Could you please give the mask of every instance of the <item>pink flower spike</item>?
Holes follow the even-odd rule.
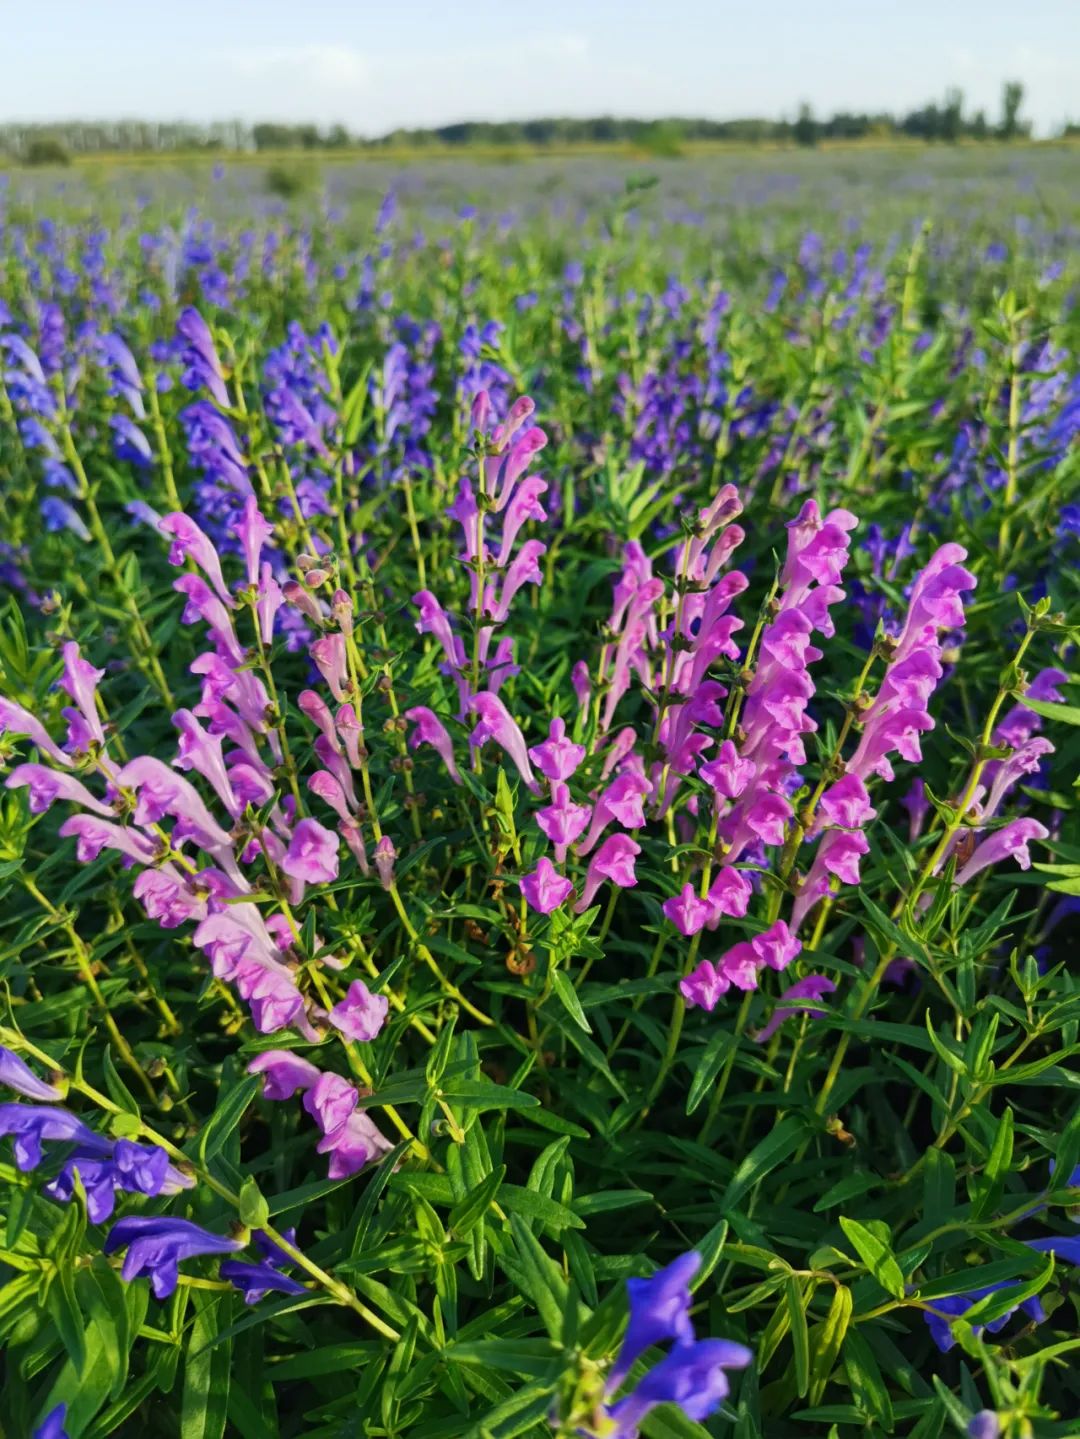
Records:
[[[397,851],[390,837],[384,834],[377,842],[374,852],[374,862],[379,879],[384,889],[390,890],[394,882],[394,866],[397,856]]]
[[[663,903],[662,910],[667,919],[675,926],[684,937],[689,937],[697,933],[703,928],[711,913],[711,907],[709,903],[698,896],[693,886],[687,882],[683,887],[678,896],[671,897]]]
[[[588,908],[597,890],[604,879],[608,879],[619,888],[635,887],[637,880],[634,865],[636,856],[641,853],[641,847],[626,835],[618,833],[605,840],[590,861],[581,898],[575,906],[575,913],[582,913]]]
[[[286,1050],[267,1050],[256,1055],[247,1066],[247,1073],[263,1076],[263,1098],[274,1101],[288,1100],[299,1090],[309,1090],[320,1079],[320,1072],[314,1064]]]
[[[424,744],[431,745],[438,754],[455,784],[462,784],[462,779],[455,761],[452,741],[448,731],[431,709],[423,706],[414,706],[405,712],[405,718],[414,722],[415,728],[408,742],[409,748],[415,750]]]
[[[212,542],[198,524],[180,510],[165,516],[159,523],[158,528],[172,539],[168,557],[171,564],[179,566],[190,557],[203,572],[224,604],[232,608],[234,603],[225,582],[217,552]]]
[[[342,634],[336,632],[323,635],[310,646],[309,652],[335,699],[341,704],[349,697],[347,674],[345,638]]]
[[[761,963],[777,971],[783,971],[801,952],[802,944],[791,932],[784,920],[777,920],[773,925],[751,941],[751,947]]]
[[[386,1020],[389,1004],[387,996],[371,994],[363,980],[355,980],[349,987],[344,999],[332,1007],[329,1013],[330,1022],[350,1040],[369,1042],[375,1038],[382,1028]]]
[[[564,781],[576,772],[586,754],[585,747],[567,739],[565,720],[557,717],[551,720],[548,739],[541,744],[528,749],[529,756],[538,769],[551,781]]]
[[[25,735],[41,753],[46,754],[57,763],[69,767],[73,761],[51,738],[40,721],[21,706],[0,696],[0,734]]]
[[[280,868],[292,878],[312,883],[329,883],[336,879],[338,874],[338,835],[312,819],[303,819],[297,825]]]
[[[779,794],[763,793],[752,800],[746,814],[746,824],[767,845],[779,845],[784,842],[785,826],[793,813],[790,803]]]
[[[1026,817],[1014,820],[992,833],[980,843],[968,861],[956,874],[956,884],[961,887],[976,874],[989,866],[1009,858],[1014,859],[1022,870],[1030,869],[1031,861],[1028,846],[1030,842],[1044,840],[1049,837],[1049,830],[1035,819]]]
[[[563,903],[572,891],[572,883],[558,873],[551,861],[546,857],[541,857],[535,870],[521,879],[521,890],[530,908],[541,914],[549,914]]]
[[[723,995],[727,993],[731,986],[730,981],[718,972],[715,966],[709,960],[703,959],[691,973],[680,981],[679,987],[682,995],[689,1007],[700,1007],[711,1012]]]
[[[825,976],[809,975],[789,987],[780,997],[768,1023],[752,1037],[759,1043],[767,1042],[785,1020],[800,1014],[806,1014],[814,1018],[822,1017],[829,1011],[811,1003],[792,1003],[792,1001],[815,1000],[836,991],[836,984]]]
[[[255,585],[261,573],[260,559],[263,546],[274,535],[274,527],[262,515],[254,494],[246,497],[241,518],[234,524],[232,532],[240,541],[245,560],[247,580],[250,585]]]
[[[530,764],[523,735],[519,727],[500,698],[488,691],[473,697],[468,708],[478,716],[479,721],[472,733],[471,742],[475,745],[480,745],[490,738],[503,749],[513,761],[527,787],[535,794],[539,793],[539,788]]]

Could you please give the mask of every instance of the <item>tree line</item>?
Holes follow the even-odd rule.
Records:
[[[222,121],[205,124],[148,121],[0,123],[0,157],[27,164],[56,164],[78,156],[118,153],[164,154],[186,152],[256,153],[266,151],[330,151],[350,149],[508,147],[558,148],[577,145],[628,144],[658,154],[676,154],[684,142],[785,143],[813,146],[822,141],[907,137],[925,141],[1012,140],[1028,137],[1032,127],[1020,114],[1025,90],[1018,81],[1003,86],[1000,115],[990,120],[982,109],[966,114],[961,90],[948,90],[944,99],[900,115],[884,112],[839,112],[818,119],[808,105],[802,105],[794,119],[743,118],[727,120],[684,118],[649,120],[602,116],[590,118],[555,117],[518,121],[465,121],[429,128],[397,129],[375,138],[361,137],[340,124],[328,127],[277,122]],[[1074,134],[1078,127],[1067,124],[1063,133]]]

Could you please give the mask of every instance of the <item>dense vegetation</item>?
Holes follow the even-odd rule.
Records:
[[[1080,531],[1077,204],[1065,157],[1019,150],[1008,160],[774,160],[746,170],[672,162],[659,182],[618,167],[404,171],[373,204],[371,170],[345,171],[289,207],[261,193],[249,170],[14,176],[0,192],[0,768],[0,1434],[48,1439],[593,1436],[597,1439],[880,1435],[1067,1438],[1080,1411],[1080,1179],[1076,635]]]

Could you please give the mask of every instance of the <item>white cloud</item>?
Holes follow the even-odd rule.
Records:
[[[353,48],[328,44],[309,44],[300,46],[255,47],[248,49],[223,52],[219,57],[227,67],[240,76],[248,78],[286,78],[293,84],[350,87],[370,80],[373,67],[368,57]]]

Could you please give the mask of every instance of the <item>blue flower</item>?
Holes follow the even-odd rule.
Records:
[[[62,1096],[55,1088],[41,1080],[17,1054],[0,1045],[0,1083],[12,1089],[27,1098],[50,1104],[59,1102]]]
[[[749,1349],[739,1344],[719,1339],[706,1339],[676,1344],[664,1359],[645,1375],[633,1392],[610,1409],[610,1416],[619,1426],[612,1439],[637,1439],[639,1421],[659,1403],[677,1404],[689,1419],[699,1422],[713,1415],[731,1390],[725,1370],[744,1368],[754,1357]]]
[[[244,1295],[245,1303],[250,1305],[259,1302],[270,1290],[294,1295],[307,1293],[305,1287],[297,1281],[279,1272],[285,1266],[292,1263],[291,1257],[261,1230],[254,1233],[253,1238],[256,1247],[264,1256],[261,1262],[253,1264],[230,1260],[223,1262],[220,1268],[221,1277],[229,1280]],[[295,1240],[295,1229],[284,1230],[284,1238],[292,1245]]]
[[[127,1283],[139,1277],[149,1277],[155,1297],[166,1300],[176,1289],[181,1261],[190,1257],[235,1252],[243,1248],[241,1243],[209,1232],[191,1221],[165,1216],[154,1217],[130,1216],[118,1221],[109,1232],[102,1249],[108,1255],[123,1247],[128,1249],[120,1272]]]
[[[42,1422],[33,1432],[31,1439],[68,1439],[68,1434],[64,1427],[64,1422],[66,1418],[67,1408],[66,1403],[59,1403],[45,1417]]]
[[[92,1130],[73,1114],[64,1109],[9,1103],[0,1105],[0,1137],[15,1135],[14,1152],[17,1167],[24,1172],[32,1171],[40,1164],[43,1156],[42,1141],[47,1140],[78,1145],[89,1153],[106,1157],[112,1148],[110,1142]]]
[[[45,528],[48,532],[57,532],[64,529],[70,530],[86,543],[91,539],[90,533],[80,516],[70,504],[56,496],[50,496],[41,501],[40,510]]]
[[[695,1251],[689,1251],[647,1279],[631,1279],[627,1281],[630,1312],[629,1322],[618,1357],[608,1379],[608,1391],[613,1392],[629,1371],[636,1359],[649,1348],[668,1339],[674,1339],[685,1344],[693,1341],[694,1333],[690,1317],[691,1296],[689,1286],[701,1265],[701,1255]]]

